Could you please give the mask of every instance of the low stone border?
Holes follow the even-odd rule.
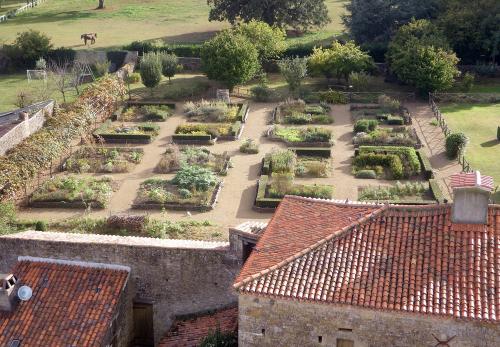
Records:
[[[106,207],[96,201],[92,201],[85,203],[82,201],[75,202],[53,201],[29,201],[28,206],[35,208],[57,208],[80,209],[85,209],[89,207],[96,209],[103,209]]]
[[[206,212],[214,209],[218,201],[219,196],[225,181],[221,181],[216,187],[212,195],[211,203],[207,206],[199,205],[184,205],[168,203],[164,204],[154,203],[133,203],[131,207],[133,209],[154,210],[169,209],[167,210],[187,211],[185,210],[193,211]]]

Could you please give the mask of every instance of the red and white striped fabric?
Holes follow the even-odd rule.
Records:
[[[455,174],[451,176],[451,188],[472,187],[480,187],[492,191],[494,187],[493,177],[489,176],[485,176],[481,175],[479,171],[477,171],[470,173],[461,173]]]

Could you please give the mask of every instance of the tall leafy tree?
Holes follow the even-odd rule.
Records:
[[[376,58],[382,58],[392,35],[399,27],[410,22],[412,18],[419,19],[427,19],[436,17],[441,7],[441,0],[352,0],[346,7],[348,12],[343,18],[343,22],[357,43],[362,45],[367,48],[375,54]]]
[[[259,58],[261,61],[265,60],[278,58],[282,52],[286,49],[286,45],[285,41],[286,35],[284,30],[280,28],[271,26],[268,23],[252,20],[247,23],[242,23],[235,28],[235,32],[247,37],[257,48],[259,54]]]
[[[262,21],[272,26],[286,27],[286,26],[301,30],[307,30],[314,27],[322,27],[330,21],[324,0],[254,0],[250,1],[246,0],[206,0],[211,7],[209,16],[209,20],[223,21],[226,20],[233,24],[240,20],[246,22],[253,20]]]
[[[280,71],[287,83],[292,94],[296,92],[300,87],[304,78],[307,76],[307,58],[302,58],[296,57],[294,58],[286,58],[278,62],[278,64]]]
[[[497,62],[500,55],[500,1],[496,0],[476,0],[472,1],[452,0],[448,0],[444,11],[437,21],[438,25],[443,29],[457,55],[461,58],[464,63],[474,64],[478,61],[482,61]]]
[[[445,90],[451,87],[455,79],[459,74],[457,64],[459,60],[454,52],[449,49],[449,45],[443,34],[434,24],[427,20],[418,20],[401,27],[396,34],[390,44],[387,54],[387,58],[391,71],[395,73],[400,80],[414,86],[422,93]]]
[[[207,75],[209,79],[217,80],[222,82],[231,90],[237,85],[246,82],[255,76],[260,67],[258,50],[247,37],[230,30],[224,30],[209,41],[205,42],[201,50],[202,68]]]

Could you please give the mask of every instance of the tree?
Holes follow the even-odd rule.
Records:
[[[442,15],[437,20],[438,26],[442,28],[450,43],[454,50],[463,62],[467,64],[475,64],[479,61],[487,61],[495,63],[500,55],[500,2],[497,0],[480,0],[472,1],[448,0]]]
[[[286,49],[286,41],[285,43],[286,34],[283,29],[270,25],[264,22],[260,22],[255,20],[252,20],[247,23],[242,23],[235,28],[235,32],[247,37],[256,47],[259,54],[259,58],[261,61],[278,58]]]
[[[253,1],[243,0],[206,0],[211,7],[209,16],[209,20],[223,21],[228,20],[232,25],[239,21],[248,22],[252,20],[262,21],[272,26],[284,27],[288,26],[300,30],[307,30],[313,27],[321,27],[327,24],[330,20],[324,0],[257,0]]]
[[[448,43],[442,34],[436,26],[427,20],[418,20],[401,27],[391,42],[387,54],[387,59],[390,68],[400,80],[416,87],[423,93],[431,91],[445,90],[451,87],[455,79],[459,74],[457,67],[458,59],[453,51],[450,50]]]
[[[76,88],[78,87],[76,81],[78,77],[75,72],[75,70],[71,68],[71,63],[68,61],[51,61],[51,62],[48,68],[48,77],[50,81],[54,84],[56,88],[61,94],[63,98],[63,102],[66,103],[66,91],[73,86]]]
[[[401,26],[411,21],[412,18],[418,19],[433,18],[438,14],[442,0],[353,0],[346,6],[347,14],[343,17],[343,21],[348,30],[357,43],[370,51],[375,58],[381,60],[383,57],[392,34]]]
[[[100,0],[98,1],[98,5],[97,9],[104,9],[104,0]]]
[[[302,58],[297,57],[293,58],[286,58],[279,61],[278,64],[281,73],[285,79],[288,85],[291,92],[294,93],[300,88],[302,81],[307,75],[307,58]]]
[[[204,43],[201,49],[202,69],[207,75],[209,79],[217,80],[222,82],[231,90],[238,84],[246,82],[255,76],[260,67],[258,59],[258,53],[257,49],[250,41],[247,37],[229,30],[224,30],[209,41]]]
[[[151,96],[153,93],[153,89],[160,83],[162,75],[162,68],[161,57],[158,53],[152,52],[144,54],[141,60],[140,65],[140,73],[142,82],[145,86],[151,90]]]
[[[8,54],[19,64],[30,68],[34,66],[36,61],[40,58],[46,56],[52,48],[51,40],[48,36],[38,31],[37,31],[31,29],[29,30],[18,34],[13,45],[8,49],[12,52]]]
[[[314,49],[313,53],[309,58],[309,65],[312,73],[318,75],[323,75],[328,78],[335,76],[337,79],[344,78],[347,84],[350,74],[353,72],[370,71],[373,67],[373,62],[370,56],[352,41],[348,42],[344,45],[337,41],[332,43],[331,48],[324,48],[320,47]]]
[[[166,77],[168,77],[170,83],[172,77],[174,77],[178,69],[178,57],[174,54],[163,53],[161,56],[162,70],[162,74]]]

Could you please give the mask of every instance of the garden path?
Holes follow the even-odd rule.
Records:
[[[415,128],[424,145],[423,150],[428,157],[435,171],[435,175],[438,180],[443,192],[445,198],[451,201],[452,197],[452,190],[450,186],[450,176],[463,170],[461,166],[456,160],[451,160],[447,158],[445,150],[445,137],[440,127],[431,124],[431,120],[435,119],[432,111],[428,104],[423,102],[414,102],[406,105],[413,117]]]

